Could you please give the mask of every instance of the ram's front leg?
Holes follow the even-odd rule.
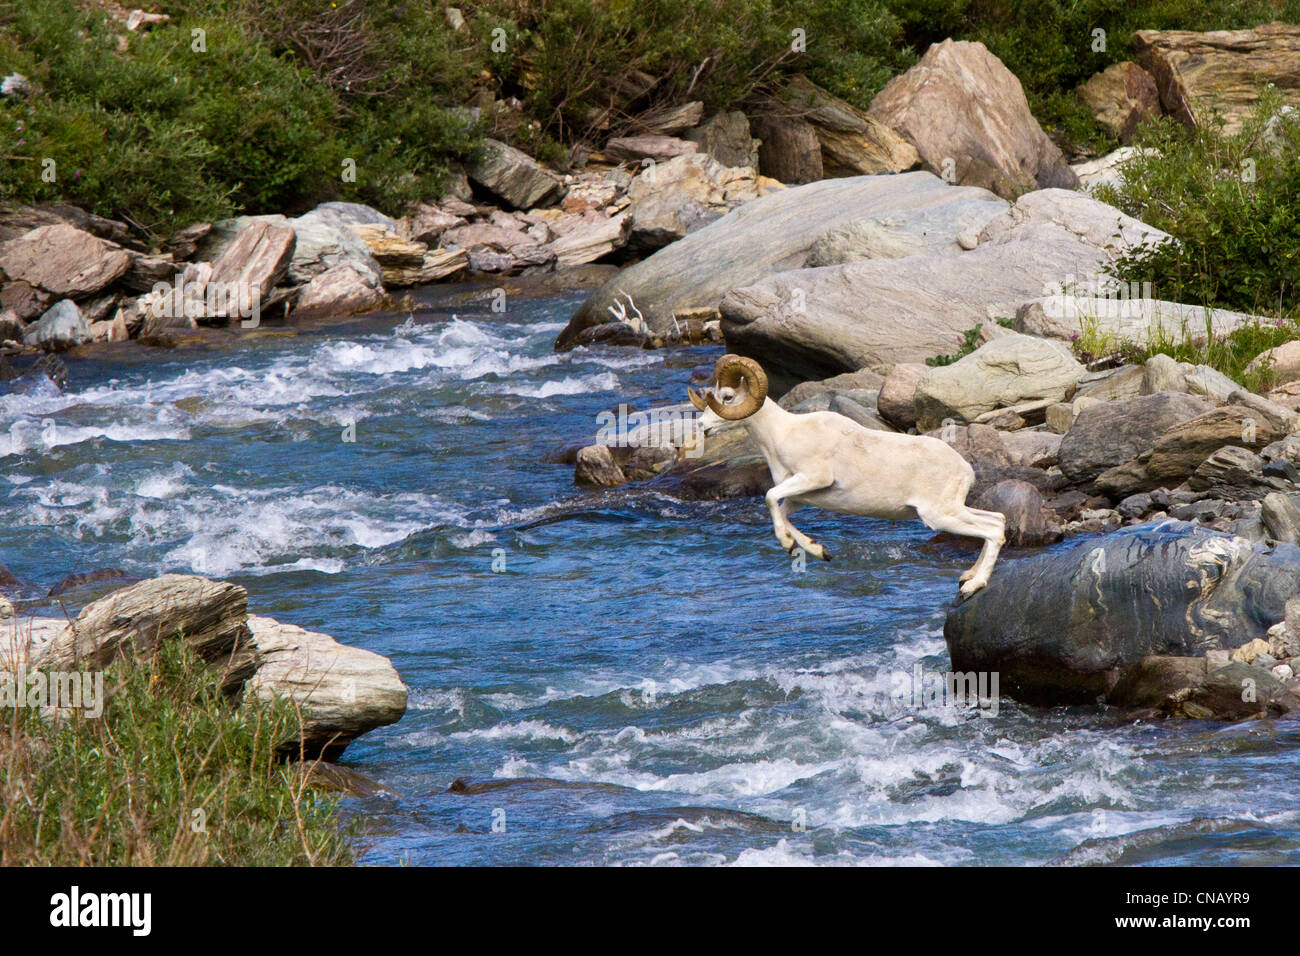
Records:
[[[798,546],[818,559],[829,560],[830,556],[825,548],[794,528],[787,519],[782,503],[784,499],[818,490],[829,486],[834,479],[829,475],[823,476],[805,473],[796,473],[769,490],[765,497],[773,522],[774,532],[779,542],[786,551],[792,553]]]

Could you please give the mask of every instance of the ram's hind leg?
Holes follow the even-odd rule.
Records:
[[[984,545],[974,566],[961,576],[961,595],[967,598],[986,585],[1004,540],[1005,518],[999,513],[974,509],[962,505],[946,510],[918,507],[917,512],[922,521],[932,529],[970,537],[977,537],[984,540]]]

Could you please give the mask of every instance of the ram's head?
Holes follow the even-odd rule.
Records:
[[[760,365],[752,359],[726,353],[715,364],[712,390],[702,393],[688,387],[688,396],[693,406],[704,413],[699,421],[706,436],[724,422],[738,421],[751,416],[761,408],[766,398],[768,387],[767,377]]]

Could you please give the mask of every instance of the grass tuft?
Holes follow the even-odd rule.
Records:
[[[97,719],[78,709],[47,713],[22,705],[0,711],[0,864],[49,866],[342,865],[354,863],[359,848],[354,827],[339,824],[338,797],[309,790],[304,766],[276,757],[276,743],[298,735],[299,718],[288,704],[246,701],[237,707],[220,693],[212,672],[177,641],[164,641],[150,657],[127,655],[106,670],[104,711]]]

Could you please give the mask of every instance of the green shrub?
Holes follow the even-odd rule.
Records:
[[[899,23],[882,0],[797,0],[791,4],[765,0],[663,0],[654,4],[622,0],[555,0],[546,4],[497,1],[464,6],[474,17],[477,40],[488,53],[488,65],[505,92],[521,96],[530,112],[549,132],[566,141],[592,138],[608,123],[616,132],[626,117],[611,109],[639,89],[637,76],[648,76],[653,83],[633,100],[642,108],[702,99],[710,110],[734,108],[757,88],[783,72],[803,72],[835,93],[864,107],[889,77],[912,61],[911,51],[899,43]],[[492,52],[493,32],[497,30],[505,49]],[[801,30],[805,51],[796,52],[794,30]]]
[[[1138,145],[1158,152],[1137,156],[1122,167],[1124,181],[1118,189],[1108,188],[1100,196],[1129,214],[1170,233],[1178,242],[1123,252],[1112,267],[1113,274],[1124,281],[1151,281],[1158,298],[1224,307],[1270,315],[1292,314],[1300,303],[1297,294],[1300,277],[1300,120],[1275,122],[1272,134],[1265,131],[1280,102],[1275,92],[1265,91],[1255,112],[1236,135],[1223,136],[1219,124],[1190,130],[1170,120],[1148,126]]]
[[[335,796],[319,796],[305,786],[301,765],[283,762],[275,753],[278,744],[297,735],[298,718],[286,705],[247,701],[236,709],[218,690],[212,673],[177,641],[164,641],[152,656],[119,660],[104,675],[106,706],[98,718],[76,709],[50,718],[31,706],[0,710],[0,865],[339,865],[353,863],[357,849],[355,831],[340,824]]]
[[[273,21],[280,29],[311,18],[310,3],[237,0],[165,5],[174,20],[131,37],[124,53],[116,46],[121,32],[70,0],[48,0],[39,4],[21,4],[0,22],[0,65],[24,73],[38,88],[32,97],[0,103],[1,198],[29,201],[67,200],[134,224],[144,236],[161,236],[188,222],[244,212],[296,212],[329,198],[361,199],[398,213],[406,201],[438,194],[452,161],[469,155],[477,144],[477,131],[430,95],[428,83],[447,83],[443,96],[460,92],[448,79],[452,55],[444,21],[415,4],[410,5],[408,30],[389,22],[403,5],[370,0],[367,34],[377,38],[373,58],[363,67],[367,80],[352,88],[331,59],[279,46],[262,28]],[[356,162],[355,183],[342,177],[344,159]],[[43,179],[46,158],[55,160],[56,182]],[[203,51],[196,50],[193,30],[203,30]]]

